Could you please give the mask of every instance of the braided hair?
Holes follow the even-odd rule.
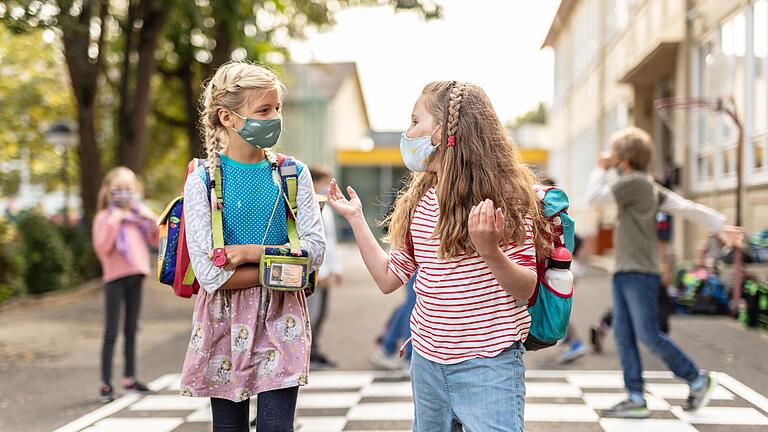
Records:
[[[219,67],[211,79],[205,84],[201,99],[200,126],[203,137],[203,143],[211,178],[213,178],[217,156],[227,147],[227,139],[226,130],[219,117],[219,111],[223,109],[236,112],[246,105],[249,95],[248,90],[258,90],[262,91],[277,90],[281,100],[285,87],[274,71],[264,66],[242,61],[231,61]]]
[[[386,221],[389,225],[388,241],[396,248],[407,247],[413,213],[421,197],[432,187],[436,187],[440,216],[433,236],[440,239],[438,254],[442,259],[477,253],[468,233],[468,217],[471,207],[486,199],[490,199],[504,212],[506,224],[502,237],[505,244],[523,245],[532,233],[538,258],[548,257],[551,250],[550,233],[546,232],[548,225],[542,215],[534,190],[536,179],[529,167],[524,163],[517,147],[499,119],[484,91],[478,85],[453,81],[440,81],[427,84],[421,95],[427,108],[442,128],[441,144],[428,163],[437,165],[440,176],[433,172],[414,173],[398,196],[393,213]]]

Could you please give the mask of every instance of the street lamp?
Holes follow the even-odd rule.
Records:
[[[77,139],[75,131],[68,121],[57,121],[49,126],[44,135],[49,144],[54,147],[63,151],[63,158],[62,174],[65,184],[65,199],[63,211],[64,213],[64,224],[70,226],[70,190],[69,167],[69,149],[77,143]]]

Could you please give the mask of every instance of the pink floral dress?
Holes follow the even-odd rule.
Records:
[[[263,391],[307,385],[311,336],[305,296],[303,292],[292,293],[268,290],[259,286],[243,289],[219,289],[235,272],[214,266],[207,255],[212,248],[210,205],[204,175],[189,175],[184,192],[184,210],[188,245],[193,268],[202,288],[196,298],[191,336],[183,367],[181,382],[181,394],[188,396],[221,398],[239,402]],[[224,158],[223,166],[225,213],[225,243],[227,239],[227,217],[259,221],[258,215],[245,216],[227,212],[228,202],[237,203],[232,208],[241,209],[249,204],[238,197],[238,193],[258,191],[258,201],[251,203],[253,212],[264,212],[269,216],[277,189],[267,165],[228,165]],[[303,165],[299,165],[299,177],[297,199],[299,214],[297,227],[303,248],[309,251],[313,267],[317,268],[322,261],[325,247],[320,211],[314,196],[311,177]],[[265,243],[284,242],[283,237],[278,235]],[[248,187],[238,185],[238,178],[248,179]]]

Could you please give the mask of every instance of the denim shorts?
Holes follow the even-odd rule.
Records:
[[[411,365],[411,375],[415,407],[413,432],[452,432],[457,431],[478,432],[496,431],[501,432],[522,432],[524,427],[525,383],[524,347],[518,341],[494,358],[478,358],[448,365],[433,362],[424,358],[414,350]]]

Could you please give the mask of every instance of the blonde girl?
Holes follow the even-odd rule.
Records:
[[[193,334],[183,367],[181,384],[185,394],[211,398],[214,432],[249,431],[249,396],[258,395],[257,428],[261,431],[292,431],[298,387],[307,383],[310,342],[305,293],[272,291],[260,286],[258,265],[265,245],[282,245],[287,243],[286,210],[281,191],[280,178],[266,158],[265,150],[276,144],[281,130],[281,109],[284,87],[274,72],[262,66],[241,62],[231,62],[220,67],[204,89],[201,114],[208,164],[189,176],[184,189],[184,208],[187,240],[192,266],[202,288],[197,296],[194,314]],[[297,160],[298,180],[297,202],[298,208],[297,228],[302,248],[309,253],[312,268],[317,268],[322,260],[325,247],[319,207],[314,197],[312,179],[306,166]],[[217,163],[222,167],[223,225],[227,262],[226,267],[216,267],[212,261],[212,231],[208,176],[212,176]],[[286,315],[299,317],[295,339],[287,340],[279,334]],[[244,326],[253,330],[246,341],[237,341],[238,330]],[[266,351],[273,352],[272,361],[259,354]],[[218,373],[217,364],[226,365],[226,373]],[[259,374],[267,365],[272,371],[268,374]],[[196,335],[201,327],[202,341]]]
[[[426,86],[414,107],[410,126],[401,138],[401,153],[406,165],[413,173],[407,186],[396,201],[394,211],[389,221],[391,250],[388,255],[379,245],[365,222],[360,199],[351,187],[346,188],[351,199],[345,198],[334,180],[330,184],[329,201],[334,210],[350,222],[366,266],[383,294],[394,292],[417,273],[414,287],[418,299],[411,317],[413,353],[411,368],[415,407],[414,432],[451,432],[461,424],[467,431],[523,431],[524,381],[523,344],[531,323],[526,307],[536,282],[535,255],[550,253],[537,228],[543,226],[533,188],[534,177],[503,127],[483,90],[475,85],[443,80]]]
[[[123,384],[124,389],[144,392],[148,391],[147,387],[135,378],[135,350],[137,325],[141,303],[142,283],[145,276],[150,270],[149,244],[157,246],[157,229],[155,223],[156,216],[142,201],[142,185],[134,172],[124,166],[112,169],[104,178],[98,196],[98,211],[93,224],[93,246],[101,264],[105,285],[105,328],[102,348],[100,400],[104,404],[114,399],[114,391],[111,383],[114,346],[117,335],[121,307],[125,304],[124,346],[125,364]]]

